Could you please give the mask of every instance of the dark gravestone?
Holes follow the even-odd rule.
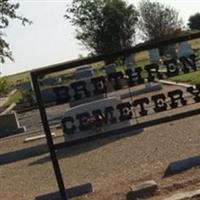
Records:
[[[77,69],[76,70],[74,74],[75,80],[80,80],[84,79],[91,78],[95,75],[94,71],[91,66],[87,65],[86,66],[82,66]]]
[[[31,82],[27,81],[25,82],[19,83],[18,85],[19,91],[20,89],[23,93],[24,92],[32,90],[32,86]]]
[[[94,76],[94,74],[92,70],[88,69],[88,70],[81,71],[77,71],[75,74],[75,79],[78,80],[79,80],[92,77]]]
[[[158,49],[156,47],[155,49],[151,49],[148,51],[149,55],[150,63],[157,63],[158,64],[160,60],[160,54]]]
[[[10,136],[8,135],[17,134],[23,132],[25,132],[25,127],[20,127],[20,125],[16,115],[17,114],[13,112],[13,113],[8,114],[0,115],[0,138],[3,137]]]
[[[177,50],[178,58],[184,57],[188,57],[194,54],[194,53],[193,49],[192,49],[190,44],[187,42],[184,42],[180,43]]]
[[[41,85],[46,86],[53,86],[57,85],[57,81],[58,82],[56,78],[50,77],[45,79],[44,78],[41,82]]]
[[[125,59],[125,62],[127,69],[131,69],[131,70],[135,71],[135,67],[136,65],[134,56],[130,55],[131,56],[127,56]]]
[[[113,64],[106,65],[105,68],[106,75],[108,76],[113,73],[116,73],[116,64],[113,63]]]
[[[43,101],[46,103],[56,102],[56,98],[57,100],[55,92],[54,93],[53,88],[49,88],[47,89],[43,89],[41,92]]]
[[[190,169],[193,167],[198,166],[200,165],[200,156],[196,156],[194,157],[193,157],[177,161],[173,162],[169,164],[166,170],[165,175],[166,176],[182,172],[183,171]]]
[[[177,54],[176,50],[175,45],[171,45],[163,47],[163,55],[168,59],[177,59]]]

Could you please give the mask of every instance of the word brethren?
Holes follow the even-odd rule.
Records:
[[[193,72],[197,70],[196,64],[195,57],[196,56],[192,55],[189,57],[183,57],[179,59],[180,63],[177,63],[177,60],[173,59],[164,61],[164,65],[166,66],[166,73],[161,73],[159,64],[150,64],[145,66],[144,69],[146,72],[147,77],[143,77],[143,68],[137,66],[134,70],[130,69],[126,69],[125,74],[122,72],[115,72],[110,74],[106,77],[100,76],[92,78],[88,81],[82,80],[71,83],[70,86],[64,86],[54,87],[53,90],[56,96],[56,104],[62,103],[66,103],[72,101],[77,101],[82,99],[107,93],[108,91],[108,82],[110,82],[114,90],[119,90],[123,88],[124,81],[121,81],[124,79],[128,87],[130,87],[141,84],[145,82],[152,82],[156,79],[164,79],[170,77],[176,76],[180,73],[188,73],[192,70]],[[87,89],[89,88],[88,84],[92,85],[93,89]]]

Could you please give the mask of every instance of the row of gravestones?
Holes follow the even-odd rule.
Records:
[[[44,86],[44,89],[46,85],[47,87],[47,88],[42,90],[42,94],[44,101],[48,103],[55,102],[56,100],[56,94],[52,91],[52,87],[57,85],[62,84],[62,80],[52,77],[50,77],[40,81],[40,85]],[[165,48],[165,55],[170,55],[171,58],[179,58],[184,56],[187,57],[192,54],[194,54],[194,53],[190,45],[186,42],[183,42],[179,44],[177,49],[175,49],[175,46],[169,46]],[[149,50],[149,55],[150,63],[159,63],[160,61],[160,54],[158,49],[153,49]],[[28,82],[24,82],[20,84],[18,84],[18,88],[21,90],[22,94],[27,94],[27,92],[32,91],[33,91],[32,83]],[[125,60],[125,61],[127,68],[132,68],[130,69],[134,70],[136,64],[133,56],[128,56]],[[116,65],[114,64],[110,64],[105,67],[106,76],[107,75],[117,72],[116,71]],[[85,79],[84,73],[81,73],[82,77],[82,79]],[[36,103],[36,102],[33,97],[33,99],[32,104]],[[47,86],[52,86],[50,87]]]
[[[195,53],[191,47],[191,46],[188,42],[183,42],[179,44],[177,48],[174,46],[169,46],[164,49],[164,54],[166,58],[177,59],[178,57],[178,59],[182,57],[188,57],[193,54]],[[151,64],[152,63],[159,63],[160,59],[160,53],[158,49],[156,48],[157,49],[153,49],[149,50],[149,55]]]
[[[187,57],[194,53],[189,43],[187,42],[183,42],[179,44],[177,49],[176,50],[175,46],[169,46],[165,48],[164,53],[166,56],[167,57],[175,58],[176,59],[182,57]],[[62,84],[62,80],[58,78],[50,77],[40,81],[40,85],[43,86],[53,86],[57,85]],[[158,63],[160,60],[160,53],[158,49],[157,48],[149,50],[149,55],[150,63]],[[32,88],[32,86],[30,82],[29,81],[27,82],[23,82],[19,84],[18,83],[18,88],[23,91],[31,90]],[[136,64],[133,56],[128,56],[125,61],[127,68],[133,68]],[[105,67],[106,74],[108,75],[108,74],[116,72],[116,65],[114,64],[110,64]],[[85,78],[83,73],[83,77],[81,78]]]

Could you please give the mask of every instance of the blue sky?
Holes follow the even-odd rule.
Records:
[[[12,0],[9,2],[19,2],[20,6],[18,13],[23,15],[34,22],[31,26],[28,25],[24,27],[17,21],[12,21],[9,26],[5,31],[6,35],[6,39],[9,43],[14,56],[15,62],[8,61],[7,59],[5,64],[1,64],[0,71],[4,75],[13,74],[24,71],[30,70],[36,68],[69,60],[78,58],[79,54],[87,55],[87,51],[83,49],[79,43],[75,38],[74,28],[62,17],[65,13],[66,4],[70,4],[71,0]],[[199,0],[157,0],[160,2],[170,5],[178,10],[185,23],[186,23],[190,15],[200,11],[200,7]],[[127,0],[127,2],[132,3],[136,6],[140,0]]]

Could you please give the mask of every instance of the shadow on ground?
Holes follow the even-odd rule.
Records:
[[[3,165],[19,161],[33,157],[42,155],[46,153],[48,153],[48,149],[46,144],[41,144],[43,145],[40,145],[23,149],[11,152],[6,153],[4,154],[0,154],[0,165]]]
[[[65,191],[66,193],[68,198],[72,198],[80,196],[93,192],[92,184],[91,183],[87,183],[82,185],[81,185],[66,189]],[[34,199],[36,200],[57,200],[61,199],[60,193],[58,192],[53,192],[55,193],[51,193],[39,196]]]
[[[132,136],[134,135],[131,133],[124,133],[126,134],[122,134],[106,138],[102,139],[94,140],[85,142],[85,143],[72,146],[64,148],[65,149],[56,150],[57,155],[58,159],[63,159],[63,158],[76,156],[80,154],[88,152],[101,147],[108,144],[116,141],[123,138]],[[30,163],[30,165],[41,164],[48,162],[50,159],[49,155]],[[134,134],[135,135],[140,133],[138,132]]]
[[[121,139],[125,137],[129,137],[135,135],[136,133],[135,134],[129,133],[124,133],[122,134],[102,139],[94,140],[86,142],[85,143],[72,146],[59,150],[56,151],[59,159],[76,156],[83,153],[88,152],[95,149],[100,148],[100,147],[113,142],[117,140]],[[30,147],[23,149],[2,154],[0,154],[0,165],[3,165],[23,160],[33,157],[39,156],[49,153],[48,148],[46,144],[41,144],[43,145],[39,145],[32,147]],[[30,163],[30,165],[41,164],[42,164],[49,161],[50,159],[49,154],[43,158],[37,160],[37,161]]]

